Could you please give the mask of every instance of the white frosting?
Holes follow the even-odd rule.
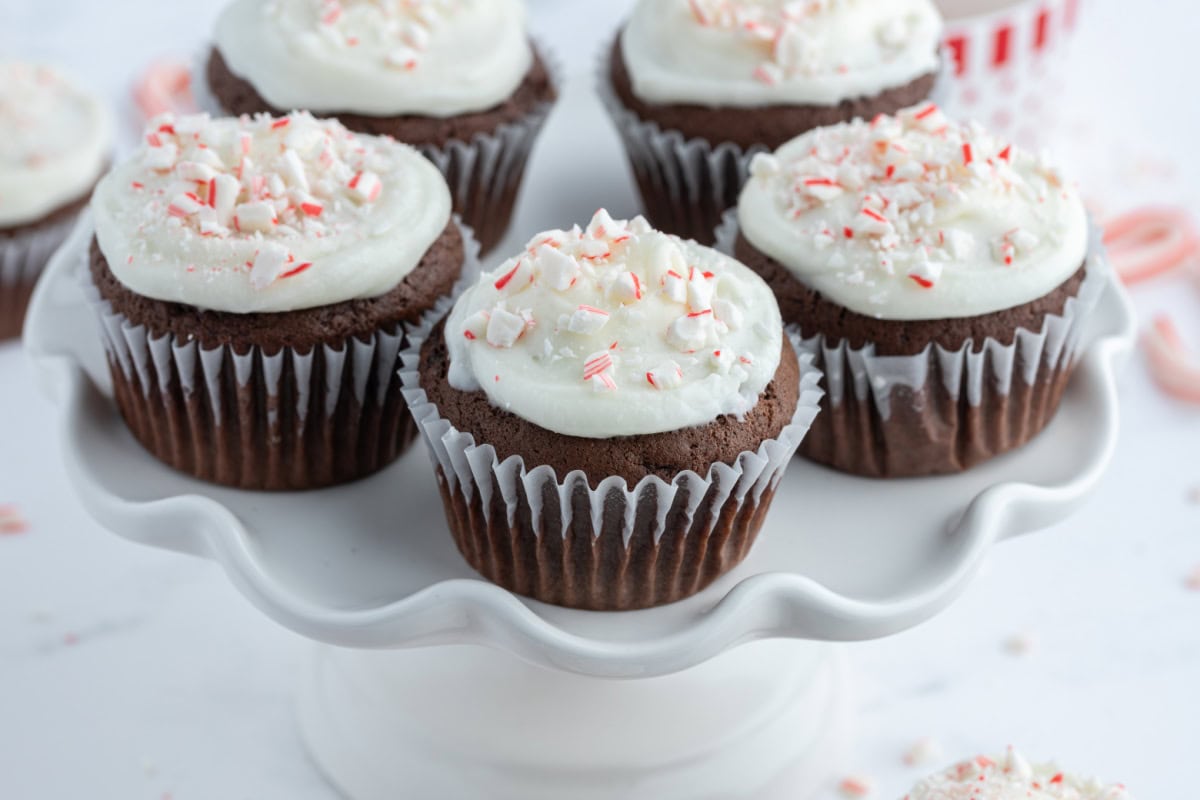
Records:
[[[533,58],[525,27],[526,13],[523,0],[233,0],[220,17],[216,31],[216,45],[233,73],[246,80],[276,109],[305,109],[317,113],[349,112],[380,116],[416,115],[446,117],[490,109],[511,96],[529,71]]]
[[[770,105],[835,105],[846,99],[875,95],[885,90],[902,86],[937,70],[941,20],[932,0],[640,0],[623,34],[622,45],[634,93],[647,103],[687,103],[711,106],[760,107]]]
[[[1045,161],[995,138],[976,125],[951,123],[934,104],[927,104],[867,123],[862,120],[812,131],[751,163],[752,178],[741,195],[738,214],[743,233],[751,244],[789,269],[796,278],[831,301],[870,317],[895,320],[927,320],[976,316],[1022,305],[1051,293],[1083,265],[1088,245],[1087,215],[1078,193]]]
[[[414,268],[447,225],[452,210],[449,190],[437,169],[413,149],[391,139],[352,134],[334,120],[318,120],[303,111],[289,116],[210,120],[206,115],[160,118],[150,123],[142,147],[101,181],[92,199],[98,242],[111,270],[126,287],[143,296],[231,313],[284,312],[379,296],[393,289]]]
[[[652,434],[703,425],[725,415],[739,416],[751,409],[774,376],[780,360],[783,339],[780,312],[769,287],[745,266],[711,249],[654,231],[641,217],[627,223],[600,211],[586,230],[550,231],[532,238],[526,252],[485,275],[460,298],[446,324],[445,335],[451,359],[450,383],[460,391],[484,390],[493,404],[541,427],[565,435],[595,438]]]
[[[1032,765],[1010,748],[1006,755],[995,760],[982,756],[962,763],[943,773],[924,780],[905,796],[904,800],[1133,800],[1124,786],[1108,786],[1094,779],[1085,779],[1064,773],[1052,764]]]
[[[37,221],[54,211],[85,196],[99,177],[112,152],[113,124],[109,111],[98,98],[77,87],[51,68],[23,63],[0,63],[0,227],[9,227]]]

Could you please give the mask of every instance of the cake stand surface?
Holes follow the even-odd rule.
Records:
[[[103,526],[132,541],[213,559],[254,606],[281,624],[321,643],[302,688],[301,727],[315,758],[337,786],[355,800],[402,797],[593,798],[806,798],[836,766],[846,740],[843,684],[832,642],[883,637],[917,625],[947,606],[963,591],[995,542],[1060,522],[1082,503],[1111,460],[1118,430],[1116,375],[1132,346],[1137,328],[1127,297],[1115,282],[1108,288],[1085,336],[1085,351],[1056,421],[1032,445],[961,476],[884,482],[855,479],[798,461],[782,482],[758,544],[744,564],[694,598],[659,609],[620,613],[577,612],[523,599],[478,578],[459,556],[446,529],[427,457],[417,448],[383,473],[353,485],[310,493],[262,494],[216,488],[174,473],[146,454],[127,432],[115,409],[97,329],[79,279],[90,231],[85,220],[48,268],[31,304],[24,340],[44,389],[58,406],[67,471],[84,506]]]

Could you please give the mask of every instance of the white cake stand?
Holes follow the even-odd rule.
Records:
[[[311,752],[333,782],[350,798],[654,798],[807,798],[830,776],[847,743],[845,692],[833,642],[883,637],[909,628],[940,612],[964,590],[994,543],[1062,521],[1080,505],[1110,462],[1118,431],[1116,375],[1135,339],[1135,318],[1118,284],[1109,286],[1085,339],[1087,348],[1057,419],[1034,444],[966,474],[934,479],[879,482],[855,479],[798,461],[784,480],[758,544],[746,562],[700,595],[669,607],[637,612],[601,613],[567,610],[520,598],[478,578],[459,556],[446,529],[426,455],[417,449],[382,474],[354,485],[317,492],[275,495],[219,489],[176,474],[147,455],[126,431],[111,400],[107,369],[78,275],[88,235],[82,228],[53,261],[33,300],[24,339],[45,390],[59,407],[68,474],[86,509],[105,527],[132,541],[213,559],[260,612],[320,644],[302,686],[300,721]]]

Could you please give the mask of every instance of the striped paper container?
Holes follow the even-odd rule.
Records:
[[[945,45],[952,69],[945,102],[948,111],[957,117],[974,120],[1028,148],[1052,147],[1061,128],[1060,103],[1055,100],[1065,92],[1068,58],[1084,0],[937,0],[947,19]]]

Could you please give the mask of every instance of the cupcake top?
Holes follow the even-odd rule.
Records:
[[[1053,765],[1031,765],[1011,748],[1006,755],[996,760],[983,756],[963,762],[943,773],[923,780],[903,800],[1131,800],[1131,796],[1122,785],[1108,786],[1094,779],[1084,779],[1064,773]]]
[[[586,228],[543,232],[532,239],[525,252],[486,274],[461,297],[444,327],[451,360],[449,383],[460,391],[484,390],[493,404],[545,429],[565,435],[596,438],[652,434],[703,425],[725,415],[741,415],[754,407],[780,363],[783,338],[780,313],[770,288],[747,267],[711,249],[654,231],[643,218],[618,222],[601,209]]]
[[[221,15],[216,28],[216,46],[233,73],[250,82],[266,101],[278,109],[305,109],[318,113],[348,112],[380,116],[413,115],[447,117],[490,109],[513,94],[531,67],[533,55],[525,29],[526,14],[523,0],[233,0]]]
[[[240,313],[293,311],[386,294],[410,273],[450,222],[450,192],[438,170],[413,149],[388,138],[353,134],[333,120],[318,120],[303,112],[280,117],[210,119],[207,115],[161,117],[151,122],[139,150],[100,181],[92,200],[97,240],[111,271],[128,289],[146,297],[218,311]]]
[[[38,221],[57,209],[84,198],[102,172],[112,147],[113,126],[109,111],[98,98],[86,92],[49,67],[16,62],[0,62],[0,227],[11,227]]]
[[[647,103],[748,107],[779,105],[835,105],[847,99],[869,96],[910,83],[937,70],[941,20],[932,0],[640,0],[623,34],[622,47],[635,94]]]
[[[971,124],[952,123],[931,103],[867,122],[861,120],[811,131],[784,145],[775,155],[758,155],[751,165],[752,178],[741,195],[738,214],[743,234],[752,245],[790,270],[798,280],[833,302],[869,317],[894,320],[930,320],[977,316],[1023,305],[1051,293],[1084,265],[1089,240],[1087,217],[1079,193],[1043,158],[1033,156]]]

